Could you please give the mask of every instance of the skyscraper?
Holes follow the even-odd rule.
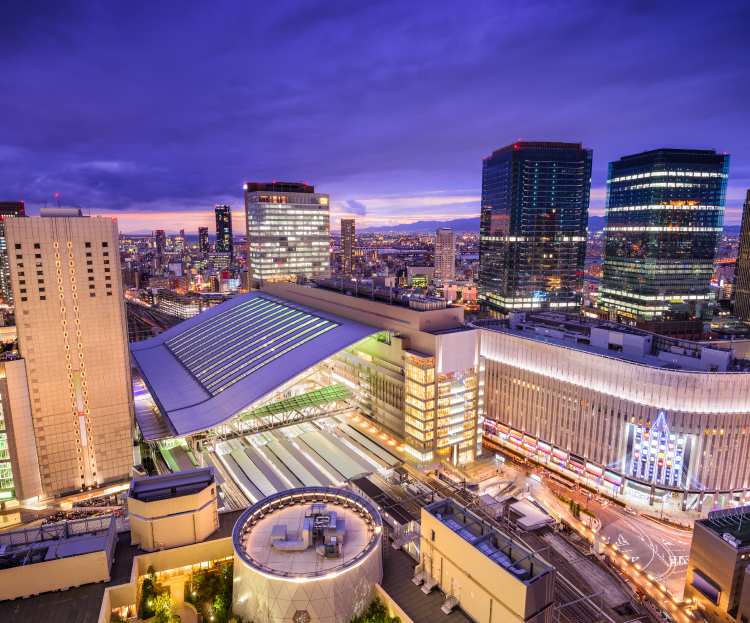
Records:
[[[209,248],[208,227],[199,227],[198,231],[199,239],[199,249],[201,253],[205,255],[209,252]]]
[[[697,340],[703,331],[703,324],[712,318],[712,294],[710,285],[718,242],[722,231],[729,156],[703,150],[660,149],[624,157],[609,164],[607,199],[606,203],[604,260],[598,306],[609,312],[609,317],[655,333]]]
[[[233,253],[232,221],[231,214],[231,207],[227,205],[221,206],[217,205],[215,209],[216,217],[216,252],[224,252]]]
[[[351,275],[353,271],[353,263],[355,247],[355,219],[341,219],[341,243],[342,265],[342,272],[346,275]]]
[[[245,202],[248,251],[247,266],[252,280],[260,281],[293,280],[301,276],[313,279],[330,277],[329,237],[330,227],[329,198],[327,194],[315,193],[314,187],[299,183],[245,183]]]
[[[12,306],[13,304],[13,298],[12,289],[10,283],[10,263],[9,263],[5,237],[5,221],[10,218],[25,217],[25,212],[24,201],[18,202],[0,202],[0,297],[3,303]]]
[[[166,236],[164,230],[156,230],[155,235],[155,241],[157,256],[162,256],[166,248]]]
[[[576,311],[581,309],[592,160],[592,150],[583,148],[581,143],[518,141],[495,151],[483,161],[480,245],[479,304],[492,315],[506,315],[510,310],[555,309],[562,311]]]
[[[439,282],[451,281],[455,279],[456,241],[455,233],[449,228],[439,228],[436,233],[435,241],[434,264],[434,279]]]
[[[735,274],[733,291],[734,307],[733,311],[734,315],[743,320],[750,320],[750,190],[748,190],[743,210],[739,248]]]
[[[25,362],[30,405],[27,428],[35,442],[44,497],[129,478],[133,464],[132,417],[133,410],[129,355],[120,266],[117,222],[109,218],[59,217],[34,217],[6,221],[6,234],[9,251],[13,256],[11,280],[14,293],[19,354]]]

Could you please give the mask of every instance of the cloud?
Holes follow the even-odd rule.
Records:
[[[357,201],[353,199],[349,199],[341,204],[341,208],[344,213],[353,215],[364,216],[367,214],[367,208],[363,202]]]

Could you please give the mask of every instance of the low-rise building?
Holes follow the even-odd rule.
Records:
[[[695,522],[688,566],[684,596],[694,604],[698,617],[708,621],[742,621],[746,623],[750,618],[750,584],[745,577],[750,557],[750,518],[745,507],[709,512],[708,518]],[[741,604],[746,606],[740,614]]]
[[[66,521],[0,533],[0,601],[30,596],[49,591],[64,590],[74,586],[109,580],[117,537],[115,515],[104,515],[70,521]]]
[[[212,467],[133,480],[128,493],[128,506],[130,518],[131,542],[148,551],[166,549],[195,543],[203,541],[219,527],[216,484]]]
[[[483,520],[452,500],[445,500],[424,507],[421,512],[421,560],[414,580],[425,582],[425,591],[437,586],[446,596],[445,611],[458,606],[475,621],[524,621],[528,623],[551,623],[553,614],[553,598],[557,571],[550,564],[509,536],[494,529]]]

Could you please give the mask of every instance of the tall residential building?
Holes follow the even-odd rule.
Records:
[[[341,243],[342,265],[342,273],[346,275],[351,275],[353,271],[353,261],[355,249],[355,219],[341,219]]]
[[[8,260],[8,256],[5,237],[5,221],[10,218],[25,217],[25,209],[23,200],[19,202],[11,201],[0,201],[0,296],[2,303],[12,306],[13,302],[12,289],[10,285],[10,264]]]
[[[198,227],[199,243],[199,249],[201,253],[205,255],[209,252],[209,248],[208,227]]]
[[[733,311],[734,315],[741,319],[746,320],[750,320],[750,191],[748,189],[745,204],[744,202],[740,239],[738,255],[735,274],[733,291],[734,307]]]
[[[15,302],[19,354],[25,361],[30,410],[43,495],[47,497],[129,478],[133,462],[133,408],[126,321],[121,280],[117,221],[109,218],[67,217],[37,217],[6,221],[6,239],[12,259],[11,279]]]
[[[598,306],[609,312],[609,317],[658,334],[699,340],[704,324],[712,318],[711,281],[717,247],[722,230],[727,180],[730,156],[710,150],[660,149],[624,157],[609,164],[605,225],[604,261]]]
[[[294,280],[301,276],[311,279],[330,277],[330,223],[329,198],[327,194],[315,193],[314,187],[299,183],[245,183],[246,224],[248,251],[247,264],[251,280],[260,281]]]
[[[518,141],[495,151],[483,161],[480,245],[479,304],[491,315],[505,316],[510,310],[555,309],[562,311],[572,311],[581,309],[592,161],[592,150],[583,148],[581,143]]]
[[[175,251],[182,253],[185,248],[185,234],[184,229],[180,231],[179,236],[175,238]]]
[[[231,207],[227,205],[220,206],[218,204],[215,209],[216,219],[216,252],[224,252],[233,253],[232,219],[231,216]]]
[[[436,233],[435,241],[434,264],[434,279],[441,282],[450,281],[455,280],[456,240],[455,233],[449,228],[439,228]]]
[[[164,230],[156,230],[155,235],[155,244],[158,257],[159,256],[163,255],[166,249],[166,236]]]

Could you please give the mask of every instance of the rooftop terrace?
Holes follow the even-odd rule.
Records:
[[[197,469],[141,479],[136,479],[131,482],[128,497],[144,502],[149,502],[196,494],[215,482],[213,466],[208,468]]]
[[[0,568],[10,568],[107,550],[109,541],[115,538],[116,526],[114,515],[105,515],[82,519],[56,523],[0,533]]]

